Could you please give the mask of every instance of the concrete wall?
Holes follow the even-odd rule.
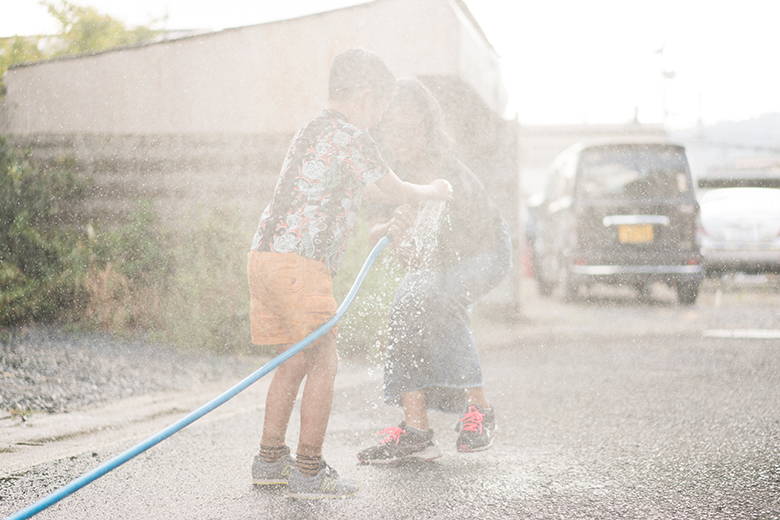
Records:
[[[458,3],[450,0],[380,0],[367,4],[295,19],[233,29],[166,42],[12,68],[7,74],[6,121],[3,131],[14,135],[53,134],[110,134],[133,135],[215,133],[292,133],[318,113],[327,101],[327,74],[332,57],[346,49],[361,46],[379,53],[398,77],[421,76],[460,77],[471,84],[486,106],[500,113],[506,101],[494,51],[469,23]]]

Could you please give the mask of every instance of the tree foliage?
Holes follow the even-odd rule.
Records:
[[[144,26],[129,28],[122,22],[102,13],[91,7],[85,7],[77,5],[66,0],[50,1],[43,0],[41,4],[46,6],[51,16],[55,18],[61,27],[61,31],[58,37],[58,48],[54,51],[54,55],[76,54],[86,52],[93,52],[137,43],[153,39],[160,31]]]
[[[40,4],[46,7],[50,15],[58,22],[61,30],[55,35],[16,36],[9,38],[0,39],[0,97],[3,93],[2,75],[11,66],[30,61],[53,58],[59,56],[98,51],[149,41],[159,35],[161,31],[150,27],[158,21],[152,21],[150,25],[143,25],[135,27],[127,27],[124,23],[98,11],[94,7],[81,6],[66,0],[41,0]]]

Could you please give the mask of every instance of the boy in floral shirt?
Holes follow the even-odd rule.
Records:
[[[424,186],[401,181],[385,163],[366,129],[378,124],[394,93],[396,79],[377,54],[361,49],[352,49],[335,57],[330,68],[328,108],[296,134],[289,147],[271,203],[263,213],[249,254],[248,271],[251,299],[251,323],[253,344],[277,345],[280,353],[302,340],[336,313],[337,307],[332,288],[331,275],[336,273],[341,265],[363,196],[376,201],[400,203],[450,199],[450,184],[440,179]],[[253,464],[254,484],[288,484],[289,496],[299,498],[338,498],[353,495],[359,489],[356,483],[343,479],[322,459],[322,446],[330,413],[338,361],[335,327],[316,342],[278,367],[268,390],[260,451]],[[286,443],[286,432],[296,396],[305,376],[306,380],[301,403],[301,425],[296,457],[292,457]]]

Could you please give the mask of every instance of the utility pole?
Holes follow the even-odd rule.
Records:
[[[663,120],[664,127],[666,126],[668,117],[667,94],[667,80],[674,79],[676,75],[675,71],[665,69],[663,57],[665,45],[662,45],[659,49],[655,51],[655,54],[659,55],[661,62],[662,88],[662,98]]]

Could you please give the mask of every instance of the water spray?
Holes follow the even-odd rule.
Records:
[[[375,260],[390,243],[389,237],[383,237],[374,247],[367,258],[350,290],[339,307],[335,315],[312,333],[225,392],[166,428],[55,491],[35,503],[28,506],[5,518],[4,520],[20,520],[29,518],[54,504],[164,440],[223,404],[250,386],[261,378],[317,340],[337,323],[346,312],[352,303],[367,274]]]

